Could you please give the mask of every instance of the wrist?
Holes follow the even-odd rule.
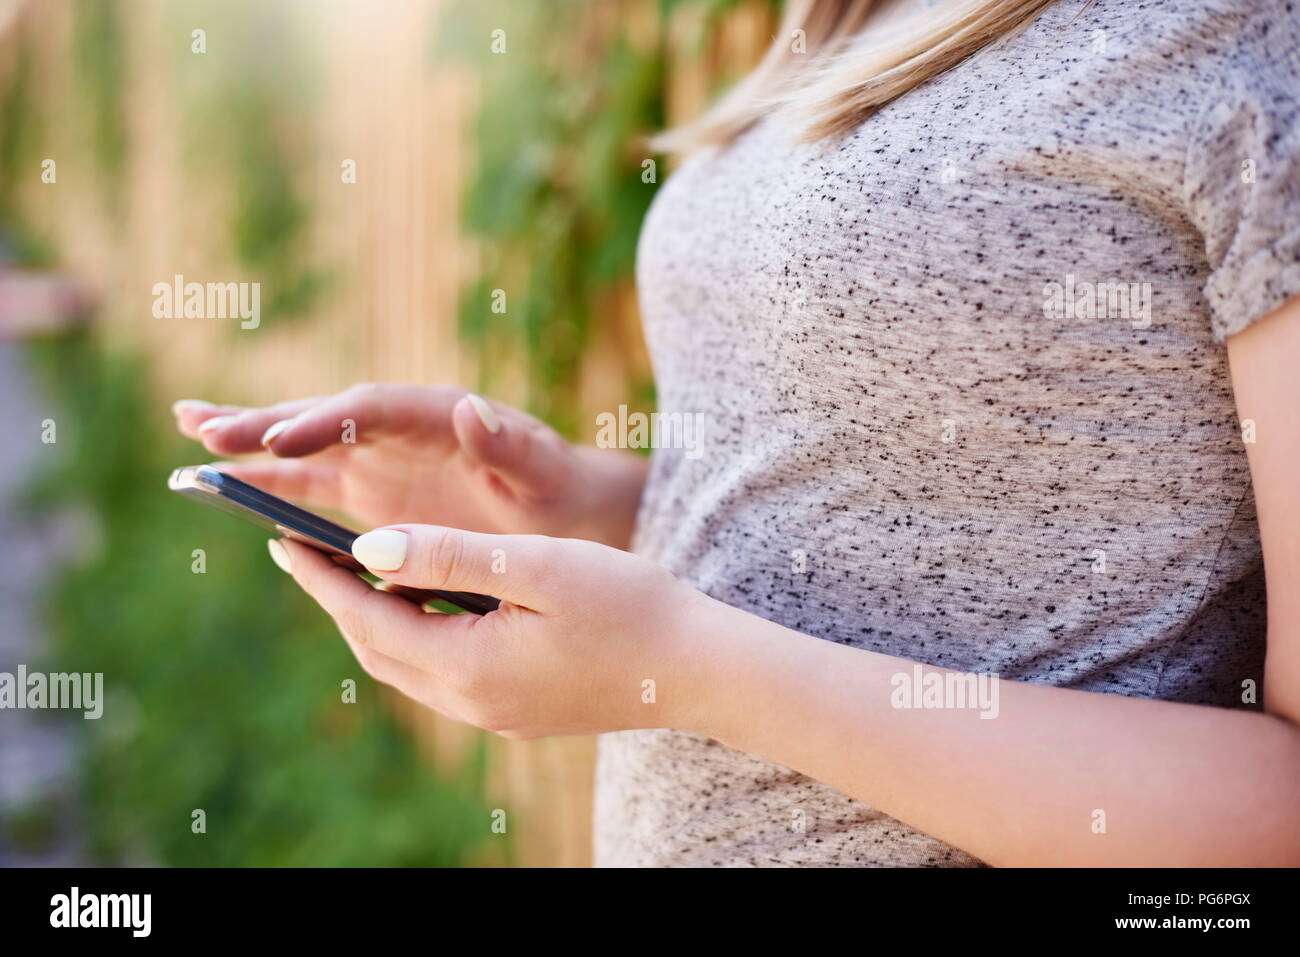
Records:
[[[671,685],[668,711],[664,714],[665,726],[729,742],[752,701],[754,671],[762,665],[753,658],[762,642],[756,632],[771,624],[683,584],[686,597],[677,602],[678,612],[672,629],[676,679]]]
[[[580,446],[574,448],[575,462],[571,492],[575,517],[567,536],[587,539],[624,550],[629,549],[650,461],[642,456],[619,450],[607,450]]]
[[[709,737],[730,747],[779,761],[785,757],[791,728],[817,726],[824,718],[824,709],[847,694],[858,694],[844,683],[845,654],[868,655],[793,630],[690,589],[694,599],[687,604],[680,645],[683,649],[682,700],[674,703],[671,727]]]

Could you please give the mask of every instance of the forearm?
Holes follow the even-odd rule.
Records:
[[[1206,864],[1296,865],[1300,860],[1300,730],[1278,716],[1000,681],[997,718],[985,720],[976,709],[894,708],[894,675],[912,673],[915,663],[802,635],[712,601],[698,620],[709,640],[692,644],[705,652],[693,656],[689,728],[806,774],[989,862],[1001,865],[1179,865]]]

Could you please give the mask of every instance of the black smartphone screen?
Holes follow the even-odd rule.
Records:
[[[334,555],[339,562],[354,570],[364,569],[352,558],[351,547],[357,533],[245,482],[212,466],[202,465],[175,469],[167,483],[171,490],[242,518],[268,530]],[[421,604],[438,599],[475,614],[486,614],[500,605],[499,599],[474,593],[392,587],[393,592]]]

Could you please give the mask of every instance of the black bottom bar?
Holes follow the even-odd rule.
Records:
[[[636,947],[714,941],[733,945],[756,937],[770,946],[775,935],[814,946],[844,934],[872,949],[886,943],[894,954],[914,944],[918,952],[996,942],[1048,943],[1129,940],[1146,944],[1199,938],[1229,947],[1294,929],[1295,871],[1193,870],[770,871],[759,873],[703,871],[539,872],[520,870],[42,870],[0,870],[0,924],[6,943],[76,937],[78,945],[145,943],[221,945],[278,942],[335,947],[348,940],[373,945],[407,939],[433,949],[468,937],[481,947],[521,933],[535,944],[588,940]],[[89,923],[116,923],[115,927],[84,927]]]

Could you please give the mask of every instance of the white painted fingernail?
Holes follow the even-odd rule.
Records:
[[[501,426],[499,418],[488,402],[479,395],[472,393],[467,393],[467,398],[486,429],[494,435],[499,433]]]
[[[260,444],[265,447],[269,445],[273,440],[277,436],[287,429],[295,419],[291,419],[280,420],[269,427],[261,437]]]
[[[199,409],[213,408],[213,404],[202,400],[188,399],[182,399],[174,402],[171,408],[174,415],[178,416],[184,412]]]
[[[393,529],[377,529],[359,536],[352,545],[352,554],[360,563],[368,568],[387,571],[400,569],[405,559],[407,548],[407,533]]]
[[[268,541],[268,550],[275,564],[283,571],[291,574],[291,562],[287,550],[280,541],[272,539]]]
[[[228,415],[214,417],[207,420],[198,426],[197,433],[204,434],[223,427],[233,421],[236,416]]]

